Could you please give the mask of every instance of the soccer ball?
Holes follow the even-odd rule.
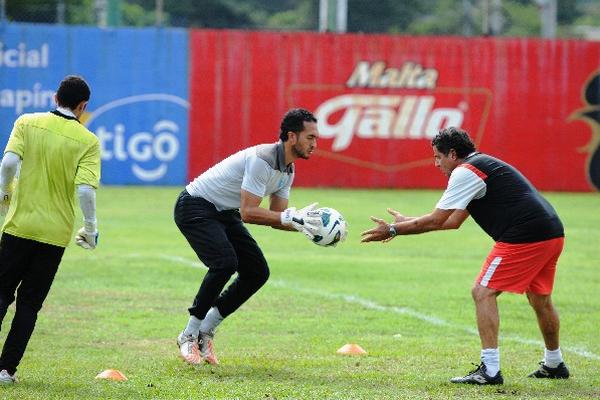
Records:
[[[319,232],[316,233],[313,239],[314,243],[320,246],[336,246],[338,242],[343,241],[347,234],[347,225],[342,215],[335,209],[326,207],[322,207],[314,211],[321,217],[322,225]]]

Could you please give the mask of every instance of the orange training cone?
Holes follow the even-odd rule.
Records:
[[[364,355],[368,353],[359,345],[357,344],[347,344],[338,349],[337,352],[338,354],[349,355]]]
[[[119,381],[127,381],[128,379],[125,375],[118,370],[112,369],[108,369],[98,374],[95,378],[98,379],[105,379]]]

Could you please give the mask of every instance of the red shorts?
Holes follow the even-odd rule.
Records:
[[[485,262],[475,282],[489,288],[516,293],[530,292],[541,295],[547,295],[552,293],[557,262],[564,246],[564,237],[544,241],[531,243],[515,244],[496,242]]]

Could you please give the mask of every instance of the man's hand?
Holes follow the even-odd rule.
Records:
[[[387,212],[394,217],[394,221],[390,224],[386,223],[382,218],[371,217],[371,220],[377,224],[377,226],[367,231],[361,233],[362,238],[360,242],[382,241],[380,242],[386,243],[392,240],[397,234],[393,224],[409,221],[414,219],[414,217],[406,217],[399,212],[391,208],[387,208]]]
[[[322,221],[320,215],[315,210],[318,204],[316,202],[299,210],[294,207],[288,208],[281,213],[281,224],[285,226],[291,226],[298,231],[302,233],[312,240],[322,226]]]
[[[407,217],[403,215],[399,212],[393,209],[389,208],[387,208],[388,213],[392,215],[394,218],[394,223],[398,223],[407,221],[413,219],[412,217]]]
[[[385,243],[393,239],[393,237],[390,231],[390,225],[382,219],[374,217],[371,217],[371,220],[376,223],[376,227],[361,233],[362,238],[361,241],[362,242],[381,241]]]
[[[77,245],[83,248],[92,250],[96,248],[98,240],[98,230],[89,231],[84,227],[77,232],[75,239]]]
[[[4,189],[0,189],[0,215],[5,216],[7,213],[10,205],[12,194],[12,190],[8,189],[2,190]]]

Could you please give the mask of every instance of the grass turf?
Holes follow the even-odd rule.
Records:
[[[221,325],[215,344],[221,366],[190,367],[178,359],[175,339],[187,320],[187,309],[205,272],[172,221],[172,208],[180,188],[104,187],[98,192],[98,214],[101,235],[99,248],[91,253],[74,246],[68,248],[18,373],[20,384],[0,388],[0,398],[13,399],[185,399],[190,398],[241,399],[321,399],[478,398],[551,399],[600,397],[598,322],[600,318],[599,272],[600,217],[597,194],[547,193],[565,223],[567,240],[557,273],[554,300],[561,315],[562,349],[573,376],[568,381],[548,381],[525,378],[543,356],[543,346],[534,316],[524,296],[504,294],[498,298],[501,316],[501,359],[505,385],[494,387],[467,387],[448,383],[448,378],[466,373],[480,355],[469,288],[493,242],[469,219],[460,230],[396,238],[388,244],[359,244],[360,232],[372,226],[368,216],[386,216],[385,207],[393,207],[410,216],[430,212],[442,191],[294,189],[291,204],[301,207],[313,201],[339,209],[350,223],[349,239],[335,248],[319,248],[300,235],[258,226],[249,226],[270,264],[271,277],[267,285]],[[335,351],[346,343],[358,343],[370,353],[365,357],[338,356]],[[109,368],[119,369],[130,379],[126,382],[94,380],[97,373]],[[0,339],[3,343],[13,314],[12,306],[4,321]]]

